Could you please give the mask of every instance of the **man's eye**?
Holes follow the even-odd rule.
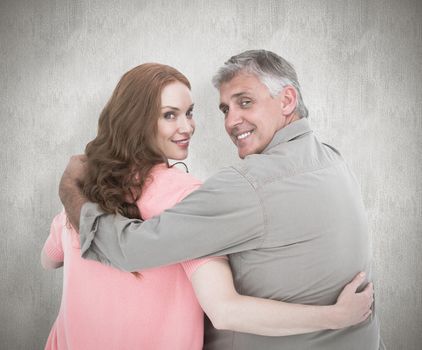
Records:
[[[166,112],[163,117],[166,119],[171,120],[171,119],[175,119],[176,118],[176,114],[175,116],[174,112]]]
[[[244,99],[240,101],[240,105],[243,107],[246,107],[250,105],[251,101],[252,100],[246,99]]]

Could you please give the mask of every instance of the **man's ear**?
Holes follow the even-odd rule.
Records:
[[[288,85],[283,88],[281,94],[282,112],[285,117],[287,117],[291,115],[294,111],[297,105],[297,93],[296,89],[292,86]]]

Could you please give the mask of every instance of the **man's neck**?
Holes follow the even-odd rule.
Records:
[[[295,113],[293,113],[289,116],[286,118],[286,121],[285,126],[286,126],[300,119],[299,115],[298,114],[294,112]]]

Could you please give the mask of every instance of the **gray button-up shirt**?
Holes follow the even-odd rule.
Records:
[[[365,271],[371,279],[371,255],[367,221],[358,183],[338,152],[331,147],[319,142],[314,135],[306,119],[301,119],[278,131],[263,153],[248,156],[237,164],[223,169],[206,181],[202,187],[188,196],[175,207],[148,221],[130,220],[119,216],[103,215],[93,203],[85,204],[82,211],[80,228],[82,252],[84,257],[110,264],[124,270],[133,271],[205,256],[229,254],[237,291],[242,294],[297,303],[321,305],[333,304],[342,288],[360,271]],[[215,350],[235,349],[332,350],[373,350],[381,348],[377,316],[375,311],[368,320],[356,326],[336,331],[325,331],[285,337],[267,337],[228,331],[217,331],[207,324],[205,348]]]

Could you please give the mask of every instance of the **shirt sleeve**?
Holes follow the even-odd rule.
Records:
[[[50,233],[44,245],[43,250],[48,257],[52,260],[58,262],[64,262],[64,253],[62,243],[62,234],[63,228],[66,223],[66,216],[64,211],[59,214],[55,216],[51,224]]]
[[[264,238],[264,214],[258,195],[251,184],[233,168],[229,167],[222,170],[208,180],[197,190],[188,195],[185,199],[172,208],[165,211],[160,215],[146,221],[125,218],[119,215],[104,215],[93,202],[85,204],[81,212],[80,228],[81,252],[83,257],[99,261],[126,271],[133,271],[175,263],[213,255],[224,255],[260,247]]]

